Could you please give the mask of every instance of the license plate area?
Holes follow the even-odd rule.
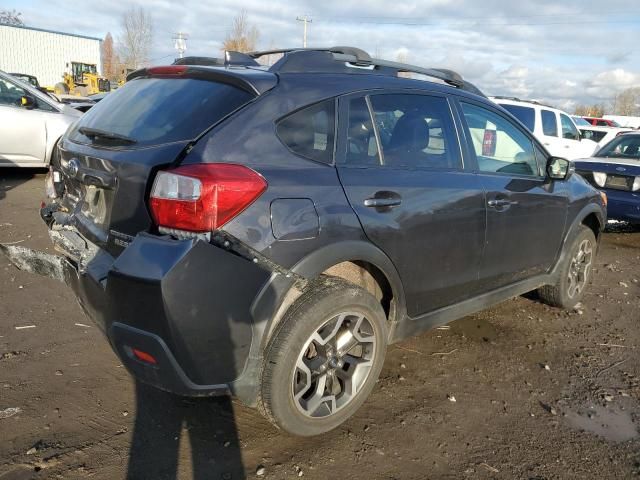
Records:
[[[109,222],[110,207],[113,199],[113,191],[90,185],[88,186],[83,186],[80,201],[80,213],[89,221],[101,230],[105,232]]]

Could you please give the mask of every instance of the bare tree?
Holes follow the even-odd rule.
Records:
[[[123,15],[121,26],[122,30],[118,39],[118,44],[119,55],[125,68],[137,68],[148,65],[153,38],[153,30],[152,19],[150,13],[142,7],[132,7]]]
[[[259,37],[259,32],[256,26],[249,24],[247,17],[246,11],[242,10],[234,19],[232,29],[227,35],[223,43],[223,49],[231,51],[246,52],[254,51]]]
[[[102,69],[103,76],[109,79],[114,79],[117,75],[117,66],[118,60],[114,48],[114,42],[111,33],[108,31],[103,41],[101,47]]]
[[[17,26],[24,26],[24,23],[21,17],[22,13],[18,12],[15,10],[0,10],[0,24],[6,25]]]
[[[632,116],[640,114],[640,87],[634,87],[632,88],[628,88],[617,94],[613,102],[613,113],[619,115],[628,115]]]
[[[575,114],[581,116],[589,117],[600,118],[604,115],[605,111],[605,104],[596,104],[590,105],[578,104],[575,108]]]

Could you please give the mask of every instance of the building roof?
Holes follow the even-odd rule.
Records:
[[[21,29],[37,31],[56,34],[75,37],[81,38],[98,41],[102,41],[102,39],[100,38],[83,35],[71,33],[63,32],[52,30],[33,27],[12,25],[0,24],[0,27],[18,28]]]

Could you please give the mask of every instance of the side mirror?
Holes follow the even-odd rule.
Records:
[[[556,157],[550,157],[547,162],[546,171],[548,178],[555,180],[567,180],[575,170],[573,163],[568,160],[564,158]]]
[[[20,106],[27,109],[33,109],[36,105],[36,100],[32,97],[28,95],[23,95],[20,99]]]

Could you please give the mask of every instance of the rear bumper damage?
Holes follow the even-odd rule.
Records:
[[[278,275],[280,283],[285,275],[257,259],[250,260],[231,250],[198,239],[180,240],[140,233],[117,258],[92,244],[71,227],[57,228],[53,223],[49,234],[56,248],[63,256],[52,255],[16,246],[0,246],[2,250],[19,269],[63,281],[73,289],[83,310],[104,333],[126,368],[137,378],[164,390],[187,396],[197,396],[233,394],[246,404],[254,405],[257,398],[262,361],[261,342],[263,322],[255,320],[255,304],[279,295],[269,291],[272,278]]]

